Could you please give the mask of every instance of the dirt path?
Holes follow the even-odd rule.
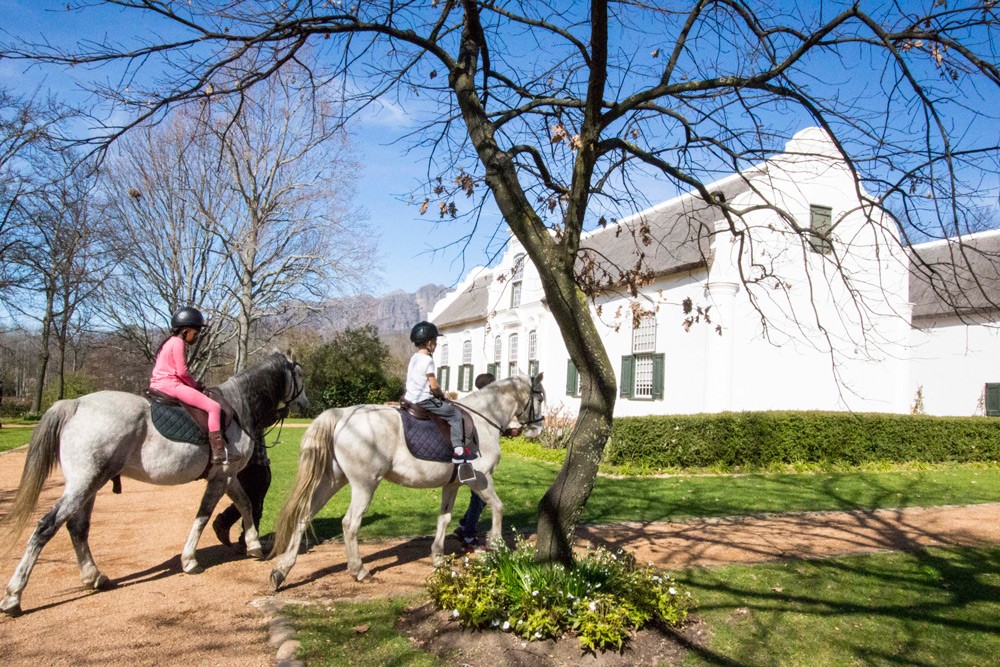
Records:
[[[116,497],[107,487],[98,494],[90,541],[98,567],[116,583],[113,589],[94,593],[81,588],[75,558],[67,532],[61,529],[42,553],[22,600],[24,615],[18,619],[0,618],[0,653],[4,665],[125,665],[180,664],[252,666],[274,664],[274,649],[269,645],[264,616],[252,602],[272,595],[267,582],[271,564],[242,558],[218,543],[208,530],[197,555],[206,572],[195,576],[182,574],[178,555],[204,487],[200,482],[180,487],[156,487],[123,479],[125,493]],[[936,545],[1000,543],[1000,504],[963,507],[897,510],[857,513],[814,513],[762,518],[704,520],[677,524],[628,524],[585,529],[582,538],[631,549],[641,562],[650,561],[667,568],[765,560],[794,556],[815,557]],[[419,589],[430,572],[430,538],[371,542],[361,545],[365,560],[376,576],[372,583],[356,584],[346,575],[342,544],[335,542],[321,545],[301,556],[279,599],[345,600],[386,596]],[[0,455],[0,515],[7,513],[26,457],[24,449]],[[0,560],[0,585],[5,585],[24,550],[26,534]],[[40,507],[46,510],[61,492],[61,478],[57,473],[46,487]]]

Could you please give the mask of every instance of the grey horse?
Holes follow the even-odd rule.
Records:
[[[65,479],[64,493],[48,513],[41,518],[5,591],[0,610],[13,617],[21,613],[21,596],[40,551],[65,522],[79,562],[81,582],[97,590],[109,581],[95,566],[87,538],[96,494],[108,481],[119,475],[154,484],[177,485],[197,480],[208,470],[207,484],[196,518],[180,557],[185,573],[201,572],[194,550],[215,506],[225,492],[241,511],[248,555],[259,557],[263,554],[252,519],[249,500],[235,476],[248,462],[255,438],[261,437],[264,429],[278,420],[279,413],[289,406],[307,408],[302,369],[290,353],[275,352],[259,363],[231,378],[217,388],[233,408],[236,418],[227,431],[229,463],[209,468],[209,448],[171,441],[160,435],[151,422],[149,405],[142,396],[118,391],[100,391],[74,399],[58,401],[44,414],[32,436],[21,481],[10,513],[3,520],[11,544],[20,535],[35,509],[43,484],[58,463]]]

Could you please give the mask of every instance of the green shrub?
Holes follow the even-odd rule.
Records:
[[[605,457],[607,463],[645,469],[666,469],[714,467],[726,469],[763,469],[792,464],[833,464],[859,465],[883,462],[898,463],[982,462],[1000,460],[1000,421],[984,417],[934,417],[915,415],[809,412],[751,412],[743,413],[615,418]]]
[[[453,556],[431,576],[428,585],[431,596],[438,607],[449,612],[466,627],[479,628],[490,627],[514,633],[528,640],[555,638],[571,632],[577,635],[582,648],[589,651],[621,649],[636,630],[650,623],[678,626],[684,623],[693,604],[690,596],[671,577],[648,566],[639,566],[633,557],[621,552],[613,553],[603,548],[588,552],[569,570],[558,564],[537,563],[535,549],[520,540],[514,550],[502,545],[495,550],[461,558]]]

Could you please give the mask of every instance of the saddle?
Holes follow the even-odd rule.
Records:
[[[208,412],[182,402],[176,398],[148,387],[143,394],[150,404],[151,418],[156,429],[161,435],[170,440],[208,446]],[[221,410],[221,430],[225,432],[234,419],[234,409],[215,388],[206,389],[206,394],[219,403]]]
[[[401,399],[398,409],[402,420],[404,439],[411,454],[416,458],[427,461],[451,463],[453,456],[450,437],[450,427],[444,419],[411,402]],[[479,438],[471,415],[461,407],[456,405],[462,415],[463,425],[463,440],[466,461],[471,461],[479,457]]]

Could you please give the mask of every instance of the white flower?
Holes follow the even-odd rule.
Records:
[[[507,631],[510,629],[510,625],[509,621],[504,621],[504,622],[501,627],[503,631]]]
[[[674,587],[670,587],[667,592],[671,595],[676,595],[677,592],[675,588]]]
[[[457,573],[455,571],[451,571],[451,577],[453,578],[457,576]]]
[[[539,592],[538,590],[534,590],[532,593],[532,596],[535,597],[537,596]]]
[[[454,611],[453,609],[452,616],[458,618],[459,616],[459,612],[456,608]]]
[[[596,601],[591,601],[588,606],[591,611],[597,610],[596,609]]]
[[[493,621],[492,619],[491,626],[494,627],[498,627],[499,625],[499,621],[495,619]]]
[[[536,631],[535,636],[536,640],[537,638],[541,638],[542,635],[541,635],[540,631]]]
[[[658,576],[653,575],[652,580],[656,582],[660,582],[661,580],[662,579]]]
[[[597,585],[596,583],[595,589],[599,589],[601,586],[601,585],[599,582]]]

